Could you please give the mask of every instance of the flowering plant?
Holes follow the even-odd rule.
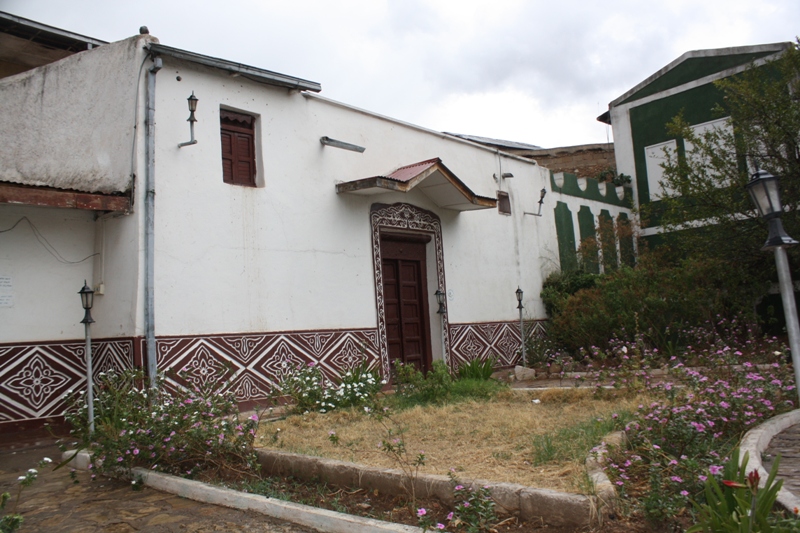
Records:
[[[132,369],[120,373],[112,372],[100,374],[94,403],[95,417],[95,432],[90,434],[87,414],[88,408],[83,391],[67,394],[68,409],[64,416],[72,427],[71,433],[81,448],[90,450],[94,460],[89,466],[93,478],[102,471],[130,471],[131,467],[140,466],[188,477],[207,471],[223,475],[230,473],[255,475],[258,464],[253,445],[259,420],[257,413],[245,419],[239,413],[235,397],[227,389],[227,384],[197,384],[171,391],[166,389],[164,380],[160,377],[156,388],[149,388],[141,369]]]

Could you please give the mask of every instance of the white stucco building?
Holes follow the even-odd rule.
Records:
[[[386,374],[394,358],[426,368],[438,358],[455,367],[463,360],[494,355],[505,365],[514,364],[520,344],[516,289],[523,288],[526,321],[545,319],[540,294],[543,277],[560,266],[553,206],[567,195],[551,188],[551,173],[533,161],[323,98],[317,83],[165,46],[149,34],[95,47],[0,80],[0,310],[0,424],[59,416],[65,390],[85,386],[82,311],[77,293],[85,279],[96,292],[92,327],[95,372],[138,364],[166,371],[187,368],[192,380],[229,380],[240,401],[257,401],[292,366],[314,360],[329,376],[365,360]],[[198,98],[192,145],[190,139],[188,96]],[[446,293],[445,313],[439,315],[436,290]],[[540,190],[548,191],[539,217]]]

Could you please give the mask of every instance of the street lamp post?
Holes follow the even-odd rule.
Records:
[[[95,322],[91,315],[90,311],[93,305],[93,296],[94,292],[85,281],[84,286],[79,292],[82,305],[85,311],[85,315],[81,323],[85,324],[85,350],[87,358],[87,388],[88,418],[90,435],[94,433],[93,378],[92,362],[91,341],[90,324]]]
[[[796,383],[796,390],[800,401],[800,328],[794,294],[794,289],[785,248],[799,243],[785,232],[780,217],[783,211],[780,198],[778,178],[763,170],[757,170],[752,176],[746,188],[757,208],[761,217],[768,221],[769,227],[769,233],[768,238],[762,250],[774,250],[779,283]]]
[[[439,308],[436,313],[440,315],[442,335],[442,356],[443,360],[446,360],[446,349],[445,338],[446,332],[444,323],[446,310],[445,307],[445,301],[446,293],[440,289],[436,290],[435,294]]]
[[[524,306],[522,304],[523,296],[523,292],[519,287],[515,292],[518,303],[519,314],[520,326],[522,358],[522,366],[527,366],[526,353],[526,347],[524,330],[523,313]]]

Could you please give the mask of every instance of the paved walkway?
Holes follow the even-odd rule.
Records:
[[[140,531],[156,533],[178,532],[182,533],[233,532],[312,533],[313,530],[261,515],[192,501],[145,487],[142,491],[133,491],[127,482],[107,479],[91,482],[87,472],[77,472],[77,485],[70,477],[70,470],[66,467],[54,472],[49,468],[40,469],[39,479],[23,491],[17,510],[24,518],[21,533],[40,531],[54,532],[121,533]],[[7,510],[13,509],[19,485],[17,478],[30,468],[36,468],[39,461],[45,456],[57,460],[62,454],[51,441],[29,443],[10,449],[0,449],[0,492],[12,493]]]
[[[771,441],[766,451],[767,457],[763,462],[764,467],[768,472],[771,470],[775,455],[781,456],[778,472],[778,477],[784,480],[784,488],[796,496],[800,497],[800,423],[788,428],[774,437]]]

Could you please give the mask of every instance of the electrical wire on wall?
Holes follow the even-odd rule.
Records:
[[[45,249],[49,253],[58,261],[64,264],[78,264],[100,254],[99,252],[90,255],[78,261],[71,261],[64,258],[46,238],[42,234],[38,228],[25,216],[23,216],[9,228],[0,230],[0,234],[9,232],[13,230],[23,221],[27,222],[39,242]]]

